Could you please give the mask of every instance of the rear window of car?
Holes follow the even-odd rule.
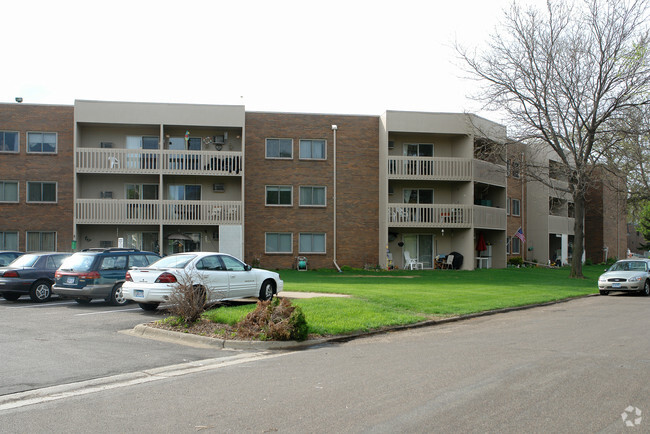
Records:
[[[61,270],[72,271],[77,271],[81,272],[90,271],[94,261],[97,255],[91,254],[78,254],[78,253],[71,256],[64,260],[60,267]]]
[[[19,257],[14,260],[11,264],[11,266],[16,267],[31,267],[37,262],[40,257],[39,255],[30,254],[26,254],[24,255]]]
[[[148,265],[149,263],[145,255],[131,255],[129,259],[129,266],[132,267],[144,267]]]
[[[195,255],[170,255],[159,260],[153,263],[150,267],[155,268],[183,268],[192,260],[197,256]]]

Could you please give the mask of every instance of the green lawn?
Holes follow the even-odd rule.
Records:
[[[415,323],[426,319],[452,316],[563,299],[597,292],[597,277],[602,273],[604,265],[584,267],[585,280],[569,279],[569,269],[524,268],[496,269],[480,269],[473,271],[436,270],[432,271],[362,271],[354,270],[341,273],[329,270],[309,271],[280,270],[285,291],[351,294],[352,298],[327,298],[297,299],[292,302],[304,310],[311,334],[332,335],[376,329],[384,326]],[[212,320],[231,324],[253,309],[255,305],[248,305],[215,309],[208,314]]]

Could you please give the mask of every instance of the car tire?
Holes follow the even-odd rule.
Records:
[[[259,295],[259,299],[263,301],[270,300],[271,300],[274,294],[275,290],[275,285],[273,281],[271,280],[265,280],[262,284]]]
[[[82,298],[75,298],[75,301],[79,304],[83,305],[90,304],[91,300],[92,299]]]
[[[29,293],[31,300],[35,302],[45,302],[50,300],[52,294],[51,289],[52,284],[48,281],[44,280],[38,280],[32,284]]]
[[[105,300],[110,304],[114,306],[121,306],[126,305],[129,301],[124,297],[122,289],[122,282],[114,286],[109,297]]]
[[[156,311],[159,305],[159,303],[138,303],[139,307],[145,311]]]
[[[21,295],[22,294],[16,293],[14,293],[6,292],[1,294],[3,298],[4,298],[9,301],[15,301],[19,299]]]
[[[641,295],[646,296],[650,296],[650,281],[646,280],[644,285],[644,289],[641,291]]]
[[[600,295],[606,296],[609,295],[609,291],[605,290],[601,290],[599,291]]]

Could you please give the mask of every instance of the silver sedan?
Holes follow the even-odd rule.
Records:
[[[599,277],[598,282],[599,291],[601,295],[608,295],[610,291],[632,291],[639,292],[646,296],[650,296],[650,260],[646,259],[630,259],[626,260],[621,260],[612,265],[606,272]]]

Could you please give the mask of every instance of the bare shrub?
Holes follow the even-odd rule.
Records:
[[[280,299],[276,298],[268,301],[259,301],[255,310],[249,313],[237,326],[237,336],[243,339],[252,339],[285,341],[290,340],[302,341],[306,339],[308,335],[308,327],[304,314],[299,306],[294,306],[287,298]]]
[[[170,313],[179,317],[184,323],[189,324],[196,322],[205,310],[206,304],[206,287],[203,283],[203,279],[194,277],[188,273],[184,273],[179,277],[169,300],[170,304],[169,309]]]

